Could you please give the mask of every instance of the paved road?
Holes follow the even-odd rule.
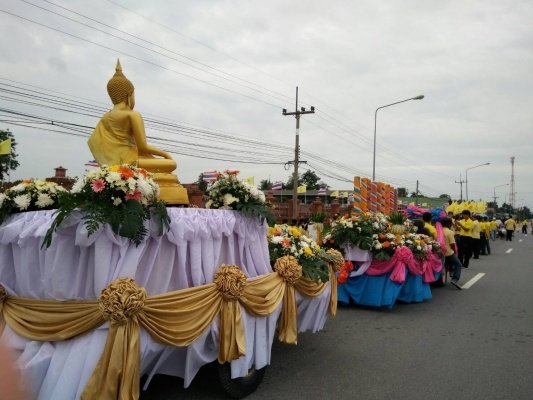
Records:
[[[485,400],[533,400],[533,237],[518,234],[513,242],[492,242],[493,254],[471,262],[469,269],[463,269],[462,284],[481,273],[486,274],[467,290],[460,291],[451,286],[433,289],[433,300],[420,304],[397,304],[392,311],[352,307],[340,309],[336,318],[328,320],[325,330],[316,334],[300,334],[298,347],[274,343],[271,365],[261,386],[247,399],[334,399]],[[189,389],[182,389],[183,380],[159,376],[142,396],[142,400],[157,399],[213,399],[224,398],[217,394],[208,372],[198,376]]]

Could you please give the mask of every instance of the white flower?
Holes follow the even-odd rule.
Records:
[[[282,236],[273,236],[271,239],[271,243],[276,244],[280,244],[284,240]]]
[[[143,179],[138,179],[137,184],[138,188],[144,198],[149,198],[153,196],[154,194],[154,189],[151,184],[147,181]]]
[[[76,180],[76,181],[73,185],[71,191],[71,193],[80,193],[85,185],[85,181],[84,178],[81,177]]]
[[[0,193],[0,207],[2,207],[2,203],[3,205],[4,199],[7,197],[2,193]]]
[[[379,242],[378,242],[374,244],[374,246],[376,249],[380,249],[382,248],[382,244]]]
[[[418,250],[421,250],[422,249],[420,245],[416,246],[417,251]]]
[[[27,185],[23,183],[21,183],[9,189],[12,191],[15,192],[21,192],[25,190]]]
[[[213,204],[213,200],[208,200],[205,205],[205,206],[207,209],[211,208],[212,204]]]
[[[223,202],[225,206],[229,206],[234,203],[238,203],[239,201],[239,199],[235,197],[230,194],[225,194],[223,197]]]
[[[23,195],[19,195],[17,196],[13,199],[17,207],[21,210],[26,210],[29,206],[31,201],[31,197],[28,193]]]
[[[113,202],[114,205],[117,206],[122,203],[122,202],[121,198],[118,198],[118,197],[114,199]]]
[[[37,198],[36,205],[40,208],[44,208],[53,204],[54,202],[53,200],[48,194],[44,193],[40,193]]]

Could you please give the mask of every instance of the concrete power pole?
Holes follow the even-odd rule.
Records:
[[[512,170],[511,176],[510,193],[509,201],[511,208],[511,212],[514,212],[515,204],[515,186],[514,169],[514,165],[515,157],[513,156],[510,158]]]
[[[312,105],[310,111],[306,111],[304,107],[301,107],[301,110],[298,110],[298,87],[296,87],[296,101],[295,112],[289,112],[285,109],[281,110],[283,115],[294,115],[296,119],[295,146],[294,170],[293,179],[293,204],[292,219],[298,219],[297,197],[298,197],[297,191],[298,187],[298,169],[300,161],[299,158],[299,129],[300,115],[305,114],[311,114],[315,113],[315,109]]]
[[[457,181],[454,182],[460,184],[460,199],[461,203],[463,199],[463,189],[462,191],[463,186],[462,185],[466,182],[462,180],[462,177],[460,173],[460,179],[461,180]]]

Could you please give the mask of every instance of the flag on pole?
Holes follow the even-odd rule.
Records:
[[[283,182],[279,181],[272,183],[272,190],[282,190],[283,188]]]
[[[320,196],[326,196],[327,194],[327,189],[325,188],[320,188],[318,191],[317,195]]]
[[[7,155],[11,153],[12,144],[11,142],[11,138],[9,138],[1,142],[0,143],[0,155]]]
[[[306,193],[306,185],[300,185],[302,186],[298,186],[297,189],[297,193]]]
[[[220,174],[216,171],[211,171],[209,172],[204,172],[202,173],[202,177],[203,181],[209,182],[213,182],[216,181],[219,175]]]
[[[335,191],[331,193],[330,196],[336,198],[340,197],[339,196],[339,191]]]
[[[94,160],[92,160],[85,163],[85,166],[92,167],[99,167],[99,163]]]
[[[252,176],[253,177],[249,177],[245,179],[245,182],[251,185],[252,185],[256,184],[254,182],[254,177]]]

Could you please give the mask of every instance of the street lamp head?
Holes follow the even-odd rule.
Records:
[[[419,95],[415,97],[414,96],[413,100],[420,100],[424,98],[424,95]]]
[[[490,162],[488,162],[483,165],[490,165]]]

